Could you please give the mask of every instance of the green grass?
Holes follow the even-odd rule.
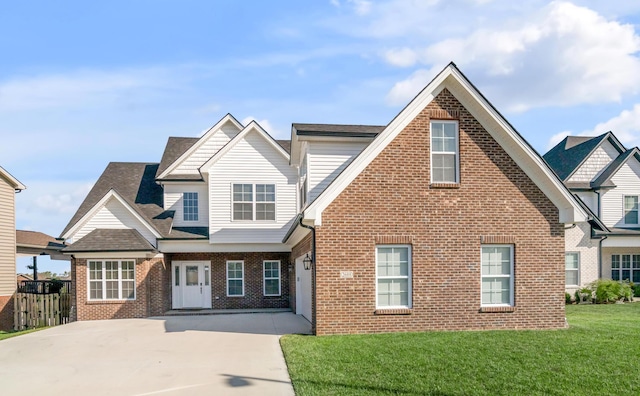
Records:
[[[39,329],[32,329],[20,331],[11,331],[7,332],[3,331],[0,331],[0,340],[2,340],[26,334],[39,330],[43,329],[41,328],[37,328]]]
[[[567,330],[402,333],[390,334],[311,337],[299,335],[282,336],[281,342],[296,395],[567,395],[640,394],[640,303],[621,305],[579,305],[567,306],[567,316],[570,326]]]

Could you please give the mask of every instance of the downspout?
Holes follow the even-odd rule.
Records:
[[[602,279],[602,256],[603,258],[602,249],[602,243],[606,238],[607,240],[607,236],[606,235],[602,237],[599,242],[599,246],[598,253],[599,253],[598,258],[598,279]]]
[[[316,232],[315,227],[310,226],[303,224],[303,217],[305,216],[300,216],[299,223],[301,227],[311,230],[312,236],[311,256],[312,264],[312,326],[312,330],[315,335],[316,331],[316,301],[317,303],[316,294],[316,269],[317,265],[316,258]]]

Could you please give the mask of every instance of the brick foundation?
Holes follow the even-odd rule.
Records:
[[[451,93],[444,89],[323,212],[323,224],[317,227],[316,276],[316,334],[441,330],[564,328],[564,226],[558,223],[558,210]],[[395,312],[376,312],[375,248],[377,243],[401,243],[412,244],[412,309]],[[480,252],[483,239],[487,243],[509,243],[514,245],[514,294],[515,306],[508,309],[481,309]],[[459,122],[460,183],[451,188],[430,184],[430,116],[441,118],[455,117]],[[354,277],[346,280],[340,277],[340,271],[353,271]]]

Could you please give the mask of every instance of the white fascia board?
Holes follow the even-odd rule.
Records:
[[[291,247],[281,243],[263,244],[210,244],[208,240],[199,240],[195,241],[187,240],[158,240],[158,250],[162,253],[199,253],[222,252],[291,252]]]
[[[89,259],[123,259],[146,258],[153,258],[158,255],[155,253],[151,253],[142,251],[124,251],[120,252],[91,252],[63,253],[68,256],[72,256],[76,258]]]
[[[240,123],[229,113],[219,121],[205,132],[201,138],[191,147],[177,159],[163,172],[156,178],[161,179],[167,176],[185,160],[188,158],[199,148],[216,132],[226,123],[230,122],[237,127],[240,132],[244,127],[241,123]]]
[[[0,175],[6,179],[11,183],[11,187],[15,189],[16,190],[25,190],[26,186],[24,185],[7,171],[4,168],[0,167]]]
[[[162,237],[145,219],[140,216],[138,212],[127,203],[115,190],[110,189],[101,200],[97,203],[77,222],[61,237],[66,240],[76,233],[90,219],[97,214],[97,213],[109,200],[113,198],[117,200],[138,220],[157,238]]]
[[[202,173],[209,173],[210,168],[227,153],[250,132],[255,131],[275,149],[289,162],[290,158],[288,153],[255,121],[251,121],[247,126],[223,147],[213,156],[198,169]]]
[[[640,236],[607,236],[607,238],[602,241],[602,248],[636,248],[640,247]]]
[[[301,144],[298,138],[297,132],[296,128],[292,125],[291,130],[290,145],[291,143],[290,154],[290,165],[298,164],[300,161]]]

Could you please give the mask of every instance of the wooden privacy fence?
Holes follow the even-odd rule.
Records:
[[[71,297],[69,293],[36,294],[28,293],[16,293],[14,307],[14,330],[23,330],[31,328],[60,325],[68,323],[69,321],[71,306]]]

